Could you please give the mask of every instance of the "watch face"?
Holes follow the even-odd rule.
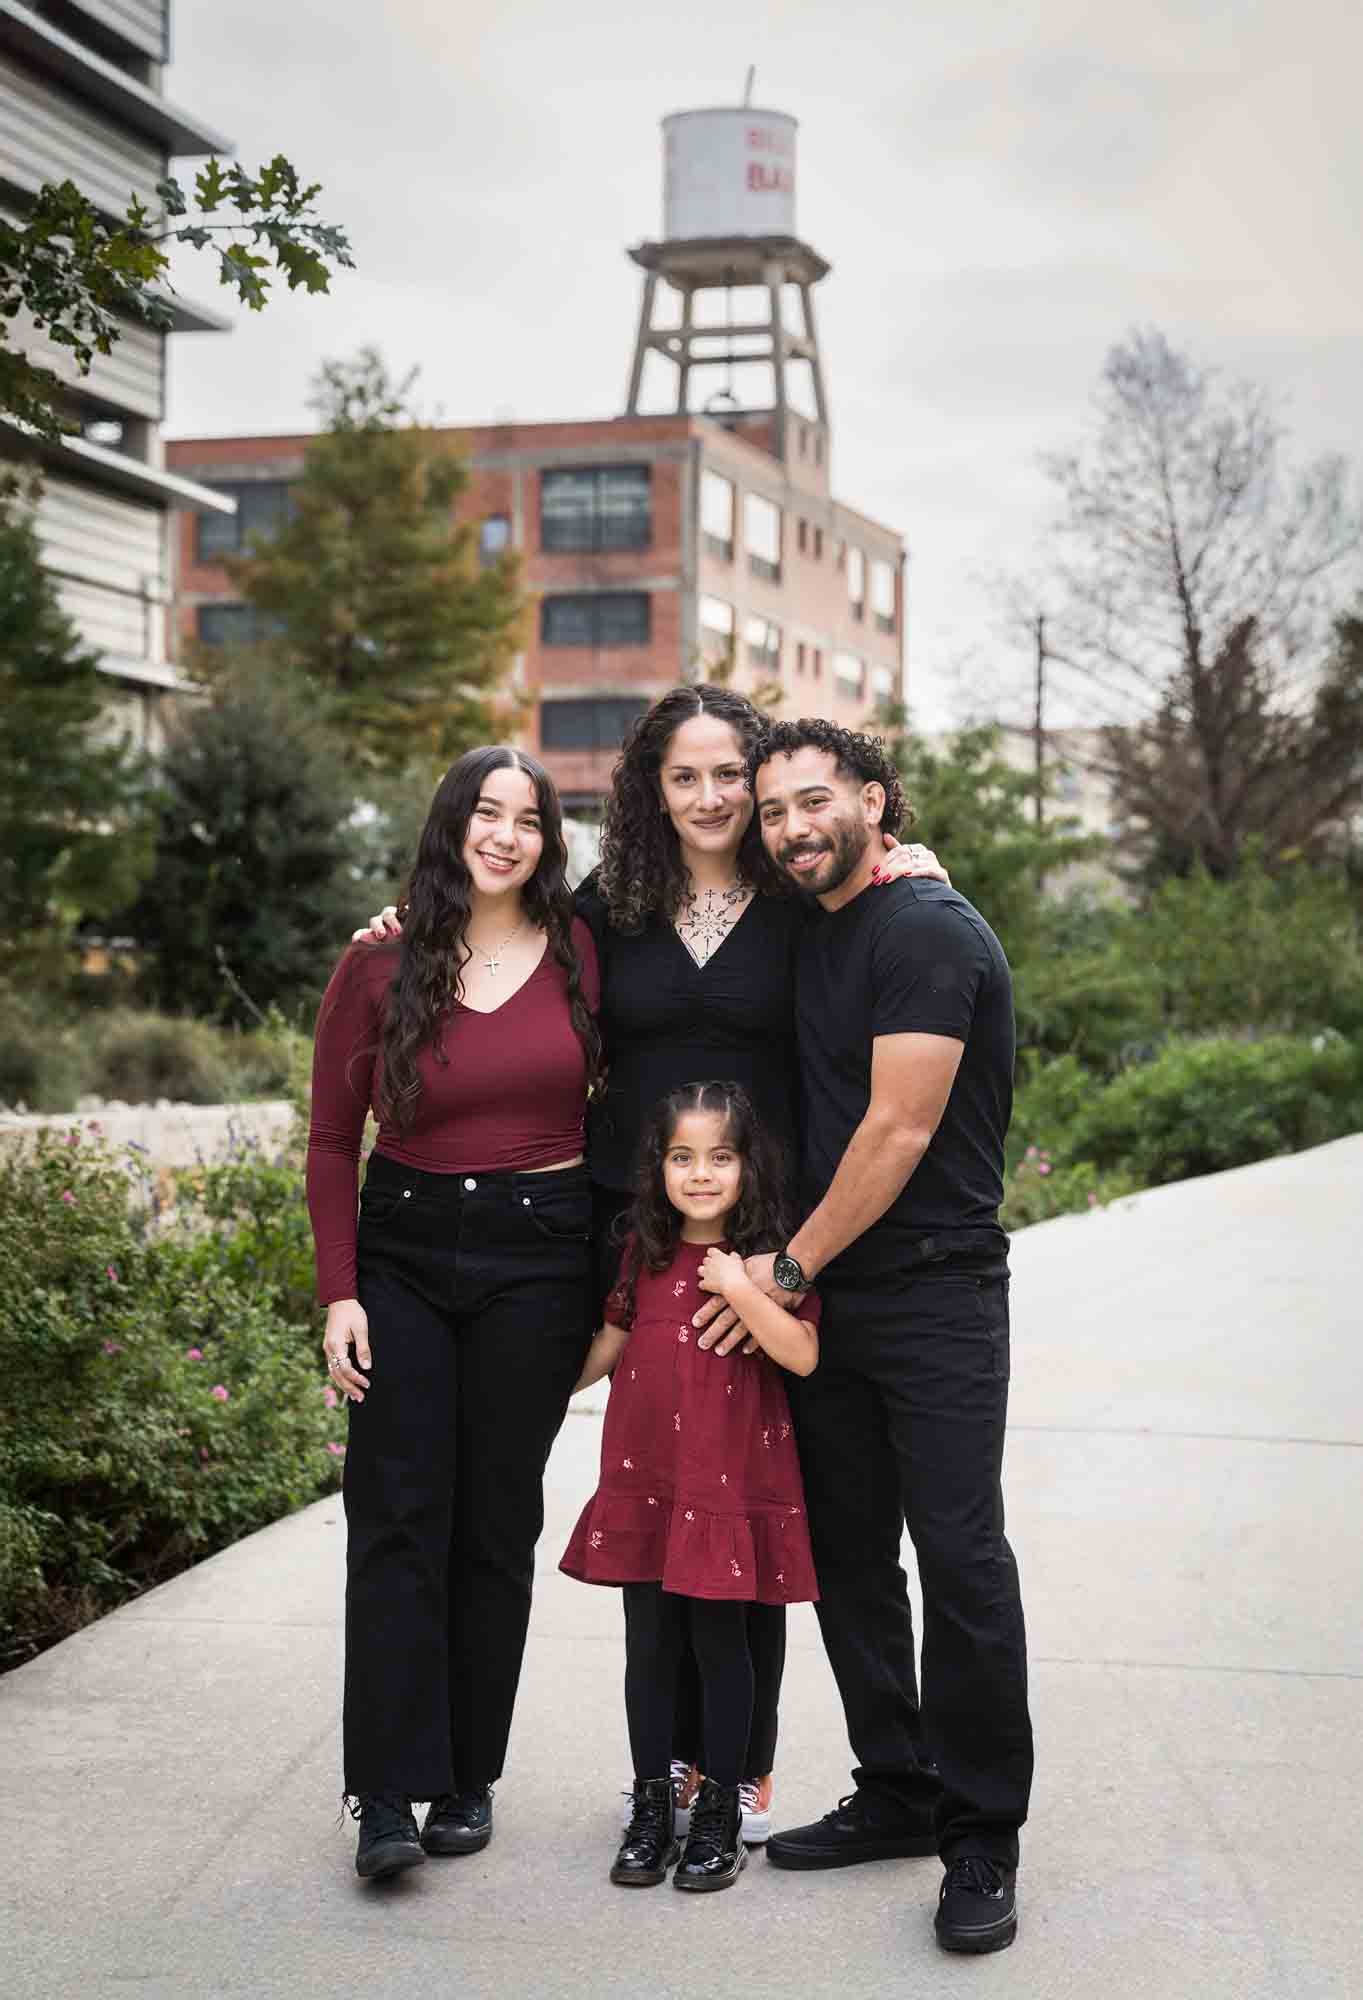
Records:
[[[796,1290],[805,1289],[806,1283],[802,1269],[798,1262],[788,1255],[782,1254],[774,1260],[773,1275],[778,1285],[785,1289]]]

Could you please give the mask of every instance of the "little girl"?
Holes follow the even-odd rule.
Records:
[[[704,1782],[692,1808],[689,1833],[673,1882],[679,1890],[728,1888],[746,1864],[739,1792],[754,1700],[745,1606],[812,1601],[818,1596],[789,1408],[778,1368],[808,1375],[818,1362],[818,1300],[808,1293],[793,1314],[758,1290],[745,1275],[743,1258],[784,1246],[788,1236],[777,1153],[758,1129],[748,1096],[732,1082],[686,1084],[663,1099],[645,1127],[639,1188],[618,1282],[606,1302],[607,1323],[592,1343],[578,1389],[615,1370],[604,1427],[600,1484],[577,1524],[560,1568],[584,1582],[623,1586],[626,1617],[626,1703],[635,1776],[631,1817],[610,1878],[625,1886],[655,1886],[676,1859],[671,1771],[677,1674],[689,1642],[699,1666],[703,1690]],[[761,1353],[720,1357],[698,1348],[691,1316],[716,1292],[739,1313]]]

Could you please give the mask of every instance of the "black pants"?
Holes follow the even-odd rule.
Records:
[[[747,1606],[744,1602],[692,1599],[665,1592],[658,1583],[638,1583],[623,1586],[626,1626],[626,1705],[635,1777],[642,1780],[668,1776],[674,1746],[676,1697],[683,1661],[690,1652],[699,1670],[703,1716],[701,1765],[706,1775],[721,1785],[736,1786],[743,1776],[752,1716],[753,1670],[747,1643]]]
[[[786,1652],[786,1607],[753,1603],[747,1607],[747,1640],[754,1682],[750,1739],[743,1762],[742,1778],[755,1782],[772,1771],[775,1762],[780,1691]],[[630,1203],[628,1192],[593,1185],[593,1229],[595,1276],[598,1311],[617,1280]],[[694,1650],[688,1643],[683,1649],[676,1695],[672,1757],[704,1767],[701,1677]]]
[[[590,1192],[585,1170],[468,1177],[417,1172],[374,1154],[360,1202],[358,1291],[368,1318],[373,1360],[370,1391],[350,1411],[344,1490],[348,1530],[344,1728],[345,1787],[348,1793],[387,1791],[419,1799],[497,1779],[502,1770],[530,1609],[535,1544],[543,1524],[543,1471],[583,1361],[591,1330]]]
[[[789,1383],[821,1598],[816,1610],[859,1765],[855,1779],[890,1818],[902,1803],[934,1803],[942,1858],[979,1853],[1016,1866],[1018,1829],[1026,1817],[1033,1763],[1022,1608],[1016,1563],[1004,1533],[1001,1475],[1009,1372],[1008,1280],[940,1269],[825,1281],[820,1367]],[[912,1625],[899,1542],[906,1521],[916,1552],[924,1603],[921,1714],[914,1669]],[[937,1763],[940,1779],[923,1768],[925,1757]]]

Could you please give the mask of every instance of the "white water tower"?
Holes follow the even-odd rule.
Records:
[[[791,374],[806,366],[815,418],[813,426],[826,441],[828,414],[814,318],[812,288],[831,267],[796,235],[797,121],[789,114],[745,104],[741,106],[682,111],[664,118],[663,237],[637,246],[628,254],[646,273],[625,413],[638,416],[647,355],[654,352],[676,367],[676,411],[688,411],[693,371],[723,366],[725,386],[711,401],[715,413],[734,423],[769,415],[772,451],[784,460],[789,429]],[[732,295],[752,287],[764,295],[761,315],[735,322]],[[743,407],[733,385],[748,384],[761,370],[765,393],[761,404]],[[697,297],[709,293],[723,294],[724,312],[697,312]],[[680,311],[664,312],[659,284],[680,295]],[[798,325],[791,327],[786,297],[799,298]]]

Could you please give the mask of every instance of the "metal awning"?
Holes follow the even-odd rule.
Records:
[[[194,156],[213,154],[229,156],[235,152],[234,143],[64,33],[16,0],[0,0],[0,46],[12,49],[32,67],[63,84],[75,94],[117,116],[125,125],[158,142],[171,154]]]

